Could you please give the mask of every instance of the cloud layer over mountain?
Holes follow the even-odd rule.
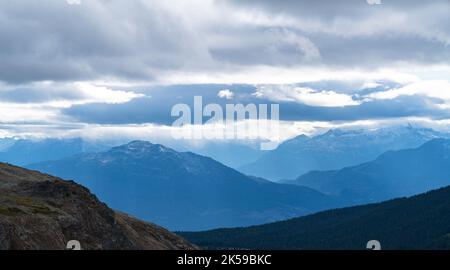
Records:
[[[169,105],[182,101],[186,103],[197,93],[203,96],[207,102],[281,103],[281,120],[296,122],[304,121],[314,129],[321,126],[353,125],[358,121],[397,121],[402,118],[417,119],[427,122],[446,121],[450,104],[449,90],[450,54],[450,2],[441,0],[425,1],[381,1],[377,5],[364,0],[336,1],[232,1],[214,0],[126,1],[114,0],[82,1],[76,6],[62,0],[44,0],[39,2],[7,1],[0,4],[0,62],[0,114],[0,136],[41,135],[59,130],[79,131],[88,128],[131,128],[135,125],[167,125],[172,122]]]

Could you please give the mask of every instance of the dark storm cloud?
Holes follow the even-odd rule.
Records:
[[[329,0],[305,1],[306,0],[256,1],[232,1],[236,6],[245,9],[258,9],[267,14],[268,19],[262,23],[266,28],[275,27],[284,27],[296,35],[308,39],[317,49],[320,53],[320,59],[314,63],[333,66],[377,68],[403,62],[423,64],[430,63],[447,63],[450,59],[450,2],[441,0],[429,1],[383,0],[380,5],[370,5],[364,0],[333,1]],[[223,50],[220,55],[227,55]]]
[[[62,88],[57,88],[29,87],[25,86],[19,87],[9,90],[4,91],[0,91],[0,99],[2,102],[19,103],[43,103],[51,101],[66,100],[80,100],[86,97],[81,93],[69,88],[64,89]]]
[[[215,73],[226,73],[241,68],[263,65],[275,67],[320,66],[338,66],[351,69],[357,67],[370,68],[385,67],[398,62],[415,63],[445,63],[450,61],[449,49],[450,39],[450,1],[394,1],[384,0],[381,5],[370,5],[364,0],[332,1],[192,1],[122,1],[116,0],[82,1],[80,5],[68,5],[64,0],[44,0],[40,1],[2,1],[0,11],[0,80],[13,83],[46,80],[85,80],[110,79],[151,81],[168,72],[195,72],[209,76]]]
[[[65,1],[51,0],[41,1],[2,1],[0,11],[0,80],[11,82],[21,82],[45,80],[85,80],[111,77],[129,79],[152,79],[153,69],[168,69],[195,62],[207,62],[208,55],[202,44],[189,29],[183,28],[183,18],[178,20],[173,14],[157,5],[143,1],[84,1],[79,5],[68,5]]]

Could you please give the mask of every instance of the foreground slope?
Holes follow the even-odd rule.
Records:
[[[270,222],[312,213],[340,205],[334,198],[311,189],[292,185],[278,184],[263,180],[248,177],[212,159],[188,152],[178,152],[164,146],[142,141],[135,141],[128,144],[113,148],[107,152],[91,154],[84,154],[60,160],[36,164],[29,167],[68,179],[72,179],[89,188],[104,201],[113,207],[134,215],[140,218],[152,221],[174,230],[198,230],[222,227],[245,226]]]
[[[180,237],[158,226],[141,221],[122,213],[115,212],[102,203],[85,188],[73,182],[66,181],[47,175],[0,163],[0,250],[9,249],[65,249],[68,240],[79,240],[83,249],[195,249],[195,247]]]
[[[188,240],[205,248],[236,249],[331,249],[335,250],[346,249],[365,249],[369,240],[379,240],[383,249],[450,249],[450,186],[437,190],[408,198],[397,199],[381,203],[347,208],[322,212],[317,214],[269,224],[244,228],[224,229],[193,233],[182,233]]]

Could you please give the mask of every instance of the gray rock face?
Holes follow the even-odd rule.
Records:
[[[65,181],[51,176],[9,165],[0,163],[0,250],[10,249],[19,250],[42,250],[65,249],[68,241],[73,240],[79,241],[82,249],[150,249],[154,250],[177,249],[195,249],[197,248],[178,236],[158,226],[138,220],[123,213],[115,212],[100,201],[85,188],[71,181]]]

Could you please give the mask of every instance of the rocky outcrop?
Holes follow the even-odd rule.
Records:
[[[79,185],[72,181],[65,181],[58,178],[6,164],[0,163],[0,250],[10,249],[19,250],[32,250],[65,249],[69,240],[77,240],[83,249],[139,249],[162,250],[172,249],[176,250],[185,249],[195,249],[197,248],[178,236],[156,225],[141,221],[123,213],[116,212],[100,201],[84,187]]]

